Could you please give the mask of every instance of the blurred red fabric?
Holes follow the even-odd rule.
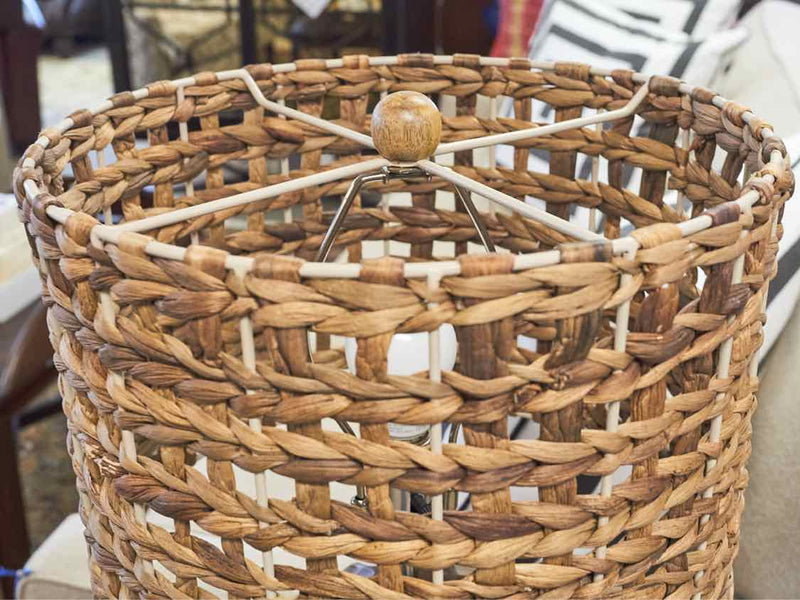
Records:
[[[504,57],[527,57],[528,44],[537,24],[545,0],[499,0],[500,9],[498,31],[491,52],[491,56]]]

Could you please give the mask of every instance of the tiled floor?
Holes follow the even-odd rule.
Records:
[[[26,510],[26,516],[32,548],[37,547],[67,515],[78,510],[78,496],[75,486],[75,480],[70,461],[66,448],[66,418],[61,412],[20,430],[17,442],[19,466],[22,476],[23,494]],[[47,397],[52,398],[58,392],[54,388]]]

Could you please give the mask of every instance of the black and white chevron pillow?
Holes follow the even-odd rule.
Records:
[[[658,15],[665,10],[655,8],[661,2],[637,2],[618,0],[599,2],[595,0],[552,0],[547,5],[530,45],[529,58],[540,60],[576,61],[610,69],[621,68],[651,74],[670,75],[687,81],[696,86],[704,86],[710,83],[728,53],[746,38],[746,29],[737,28],[697,34],[664,27]],[[630,13],[614,7],[614,3],[630,7],[640,6],[639,13],[650,14],[656,22],[635,17]],[[681,2],[675,1],[664,5],[696,4],[689,1]]]
[[[701,38],[730,27],[735,21],[740,5],[740,0],[602,0],[605,5],[613,7],[640,21],[648,22],[667,30],[683,32],[695,38]]]

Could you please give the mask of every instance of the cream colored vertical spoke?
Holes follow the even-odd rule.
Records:
[[[441,383],[441,363],[440,332],[438,327],[429,333],[429,378],[436,383]],[[442,455],[442,422],[432,424],[430,434],[432,454]],[[432,519],[439,521],[443,521],[443,494],[435,494],[431,500]],[[440,277],[433,271],[427,278],[428,293],[432,296],[440,289]],[[432,574],[432,583],[440,585],[444,583],[444,575],[443,570],[434,570]],[[428,306],[432,309],[439,305],[435,302],[430,302]]]
[[[188,143],[189,139],[188,134],[188,127],[187,122],[182,120],[178,122],[179,134],[181,141]],[[193,181],[190,179],[185,182],[186,196],[193,197],[195,193]],[[185,91],[183,85],[176,90],[177,100],[179,106],[185,101]],[[193,244],[199,244],[199,234],[197,231],[193,231],[190,235],[192,245]],[[184,166],[188,159],[184,159]]]
[[[249,315],[243,315],[239,322],[239,329],[243,364],[251,373],[256,373],[256,355],[252,323]],[[253,474],[256,493],[256,502],[259,507],[269,508],[266,474],[263,470]],[[275,576],[273,555],[271,550],[261,552],[262,566],[263,572],[273,580]],[[248,424],[251,430],[257,433],[262,433],[262,420],[258,417],[248,418]],[[244,283],[246,272],[237,270],[236,275],[240,279],[241,288],[246,289]],[[276,598],[275,592],[267,591],[266,598]],[[259,526],[262,530],[267,527],[266,523],[259,521]],[[247,388],[246,394],[251,395],[255,392]]]
[[[615,319],[614,340],[613,348],[617,352],[624,353],[626,350],[627,336],[629,328],[631,299],[628,299],[617,307]],[[620,410],[620,401],[615,401],[609,404],[606,417],[605,430],[612,433],[616,432],[619,426]],[[601,480],[601,497],[611,498],[615,471],[603,476]],[[620,277],[620,289],[630,284],[633,279],[633,275],[629,273],[623,273]],[[596,549],[596,558],[605,559],[608,547],[604,545]],[[602,527],[608,524],[610,518],[602,515],[598,520],[598,527]],[[635,248],[626,254],[627,259],[632,260],[636,253]],[[601,581],[604,577],[602,573],[597,573],[593,576],[595,581]]]

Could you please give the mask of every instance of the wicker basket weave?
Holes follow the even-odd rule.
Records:
[[[15,189],[41,278],[89,549],[93,591],[97,597],[263,597],[298,589],[303,596],[345,598],[460,598],[733,597],[732,563],[737,553],[768,280],[774,277],[782,207],[794,188],[783,145],[770,128],[743,107],[666,77],[653,77],[635,115],[598,127],[582,127],[513,143],[514,167],[474,166],[472,151],[456,152],[454,171],[509,195],[541,199],[550,213],[569,220],[573,206],[596,210],[606,240],[584,244],[541,222],[498,209],[481,212],[498,253],[484,254],[466,212],[445,208],[450,183],[438,177],[379,184],[379,192],[410,192],[412,205],[356,203],[336,243],[351,264],[312,262],[330,220],[321,200],[345,193],[349,179],[332,181],[136,233],[136,221],[374,158],[353,141],[297,120],[265,112],[241,78],[205,73],[115,96],[92,111],[78,111],[30,147],[15,173]],[[629,71],[599,72],[582,65],[456,56],[405,55],[375,60],[362,56],[246,68],[266,97],[367,134],[370,108],[382,91],[415,90],[438,98],[455,97],[456,116],[443,119],[443,143],[530,128],[532,105],[549,103],[558,122],[623,107],[647,79]],[[454,325],[459,345],[456,368],[401,377],[387,371],[387,350],[394,333],[436,332],[444,322]],[[390,439],[388,423],[434,426],[430,446]],[[389,494],[399,488],[431,497],[432,515],[397,510]],[[515,415],[539,422],[539,439],[509,439],[508,419]],[[471,510],[441,510],[442,496],[453,490],[471,494]],[[351,496],[356,485],[366,488],[367,508],[331,500],[336,488]],[[340,337],[357,337],[356,374],[347,370]],[[343,556],[378,565],[373,578],[344,570]],[[443,422],[462,426],[464,443],[440,443]],[[294,498],[271,496],[278,475],[293,479]],[[357,438],[322,424],[332,417],[361,427]],[[576,480],[588,474],[602,481],[593,493],[578,494]],[[527,170],[532,151],[549,159],[549,174]],[[375,244],[407,258],[362,259]],[[575,174],[577,156],[600,166],[584,179]],[[538,500],[514,500],[511,489],[538,488]],[[505,97],[513,98],[514,119],[494,116]],[[641,184],[626,190],[627,177],[641,174]],[[490,116],[475,116],[489,97]],[[113,211],[124,225],[105,226]],[[135,134],[146,134],[148,146],[136,145]],[[114,161],[100,156],[110,145]]]

